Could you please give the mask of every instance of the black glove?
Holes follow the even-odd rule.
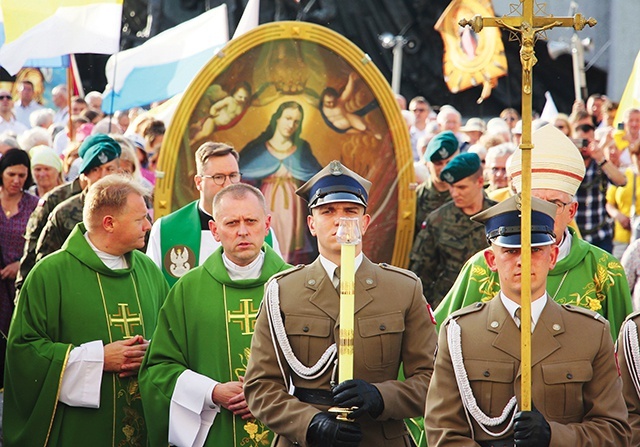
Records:
[[[514,439],[516,447],[548,447],[551,439],[551,432],[550,427],[542,414],[534,408],[530,411],[523,411],[516,413],[514,420]]]
[[[348,416],[355,419],[367,413],[373,418],[378,417],[382,412],[384,408],[384,403],[381,395],[378,389],[374,386],[360,379],[354,379],[352,380],[347,380],[339,384],[332,390],[334,401],[337,406],[347,408],[356,406],[359,408]]]
[[[318,413],[312,419],[307,430],[306,441],[310,447],[358,447],[362,439],[362,432],[359,424],[354,422],[338,421],[335,416],[328,413]]]

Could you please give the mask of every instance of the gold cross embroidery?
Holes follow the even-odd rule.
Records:
[[[253,301],[250,299],[242,299],[239,311],[237,312],[228,311],[228,323],[234,322],[239,324],[242,331],[242,335],[252,335],[255,328],[255,322],[258,309],[253,308]]]
[[[137,326],[141,326],[141,319],[140,314],[135,314],[129,313],[128,304],[124,303],[118,303],[119,311],[114,315],[109,315],[109,326],[116,326],[123,330],[124,334],[125,334],[124,338],[128,339],[133,337],[132,333],[133,327]]]

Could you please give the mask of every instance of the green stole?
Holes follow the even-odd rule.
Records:
[[[222,259],[222,249],[217,250],[205,263],[205,268],[219,282],[214,289],[222,290],[212,307],[217,307],[221,318],[213,321],[221,321],[223,317],[226,324],[215,325],[218,329],[211,337],[227,347],[218,355],[226,355],[226,361],[216,362],[217,373],[211,376],[222,382],[229,381],[238,381],[240,376],[244,377],[249,359],[251,343],[259,308],[262,301],[264,284],[269,277],[282,269],[280,261],[273,262],[273,257],[279,258],[272,250],[265,247],[266,254],[261,277],[257,279],[232,281],[229,277]],[[253,447],[270,445],[274,434],[263,423],[256,419],[244,420],[228,411],[222,411],[217,417],[208,436],[209,441],[233,438],[233,442],[227,445]],[[225,436],[218,438],[217,433],[229,433]]]
[[[186,272],[201,264],[199,259],[202,233],[198,204],[200,200],[197,200],[160,219],[161,261],[162,271],[170,286],[174,285],[177,280]],[[269,246],[273,246],[271,230],[264,240]],[[197,227],[198,231],[188,231]]]

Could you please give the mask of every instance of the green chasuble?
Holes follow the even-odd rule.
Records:
[[[256,279],[234,281],[230,279],[222,259],[222,246],[217,250],[200,266],[188,272],[173,286],[159,315],[157,328],[140,371],[140,384],[145,415],[149,428],[149,438],[151,446],[166,446],[168,441],[169,409],[177,379],[187,369],[220,382],[239,381],[238,376],[244,376],[250,352],[250,345],[258,310],[262,301],[264,285],[272,275],[290,267],[265,243],[265,258],[261,276]],[[273,437],[265,425],[256,420],[243,420],[222,407],[210,429],[204,445],[214,447],[249,446],[269,446]]]
[[[550,297],[560,304],[571,304],[596,311],[608,319],[613,339],[616,341],[621,324],[632,310],[630,291],[624,271],[617,259],[607,252],[596,247],[577,237],[573,228],[569,227],[572,237],[572,244],[568,256],[558,262],[549,273],[547,281],[547,291]],[[477,302],[490,300],[497,295],[500,289],[498,274],[489,269],[484,258],[483,252],[479,252],[469,259],[463,267],[453,286],[436,310],[435,315],[439,327],[450,314],[459,309]]]
[[[102,376],[99,408],[73,407],[57,401],[69,354],[73,348],[87,342],[99,340],[104,344],[138,335],[149,339],[155,328],[158,312],[168,292],[168,286],[160,271],[147,256],[137,250],[125,255],[129,269],[109,270],[91,248],[84,237],[85,228],[78,224],[60,250],[41,260],[29,274],[22,288],[9,334],[6,364],[4,408],[4,445],[8,447],[77,446],[147,446],[147,436],[137,378],[119,378],[117,374],[104,372]]]

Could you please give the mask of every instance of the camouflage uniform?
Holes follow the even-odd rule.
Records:
[[[426,219],[426,226],[418,233],[411,252],[409,269],[418,275],[422,281],[424,294],[431,306],[435,308],[453,285],[465,261],[477,252],[488,246],[483,225],[475,222],[451,201],[432,212]],[[485,195],[482,211],[498,203],[488,199]]]
[[[68,198],[80,193],[82,190],[79,178],[72,182],[61,185],[55,188],[43,196],[40,200],[37,207],[32,213],[26,226],[24,251],[20,263],[20,268],[16,278],[16,286],[19,290],[27,275],[36,263],[36,246],[40,235],[47,222],[47,218],[56,206]]]
[[[63,244],[71,233],[77,223],[82,222],[83,216],[83,207],[86,194],[86,190],[81,193],[67,199],[58,205],[49,216],[48,220],[38,240],[36,248],[36,262],[40,261],[43,257],[61,248]]]
[[[416,193],[416,214],[414,238],[417,238],[419,231],[423,228],[423,224],[430,213],[438,208],[451,199],[450,193],[448,188],[442,192],[438,191],[433,185],[431,179],[427,179],[425,182],[418,186]]]

